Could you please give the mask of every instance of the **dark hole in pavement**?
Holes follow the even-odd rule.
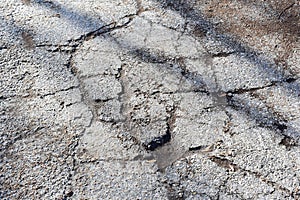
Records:
[[[167,130],[166,134],[159,137],[154,138],[152,141],[146,144],[144,144],[146,150],[154,151],[157,148],[164,145],[164,144],[168,143],[171,139],[171,134],[169,128],[167,128]]]

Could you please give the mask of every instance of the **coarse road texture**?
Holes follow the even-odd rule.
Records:
[[[182,199],[300,199],[300,4],[299,0],[272,1],[266,0],[99,0],[1,0],[0,9],[0,199]]]

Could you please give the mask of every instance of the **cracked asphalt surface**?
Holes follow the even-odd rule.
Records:
[[[277,1],[191,0],[114,0],[87,1],[79,0],[2,0],[0,6],[0,142],[0,199],[214,199],[300,199],[300,41],[300,2],[296,0]]]

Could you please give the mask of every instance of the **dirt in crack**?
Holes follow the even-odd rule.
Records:
[[[32,4],[31,3],[31,0],[21,0],[23,4],[28,5]]]
[[[22,32],[21,34],[24,44],[25,49],[29,50],[34,48],[34,41],[33,37],[30,33],[26,32]]]
[[[210,160],[215,163],[219,166],[226,169],[231,171],[235,171],[239,169],[239,167],[231,161],[225,158],[223,158],[215,156],[213,156],[209,157]]]

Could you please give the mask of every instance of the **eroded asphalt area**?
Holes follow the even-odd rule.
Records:
[[[144,0],[85,1],[51,0],[2,0],[0,6],[0,72],[1,77],[0,110],[1,129],[0,199],[299,199],[300,195],[300,89],[299,1],[253,1],[206,0],[196,1]]]

